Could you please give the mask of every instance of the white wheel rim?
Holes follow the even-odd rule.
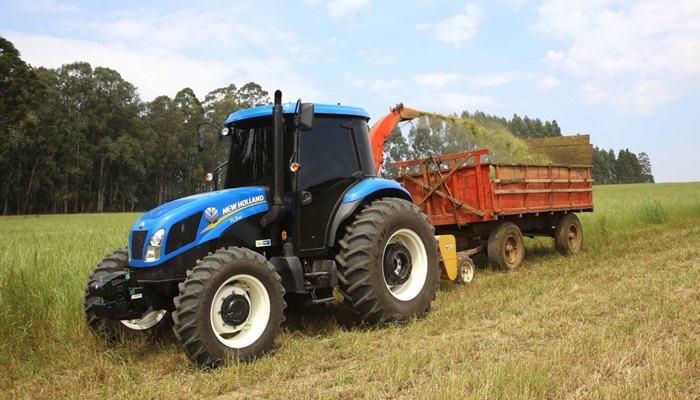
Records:
[[[269,321],[271,308],[268,292],[260,280],[253,276],[245,274],[232,276],[220,286],[213,298],[210,309],[210,320],[213,331],[218,340],[229,348],[241,349],[251,345],[262,336]],[[222,305],[227,296],[235,294],[245,297],[250,308],[248,319],[239,325],[235,326],[227,324],[223,319],[221,313]]]
[[[385,247],[382,256],[382,264],[384,261],[384,255],[389,244],[399,244],[407,248],[411,257],[412,269],[408,280],[403,284],[391,286],[387,283],[383,268],[381,272],[386,286],[394,297],[402,301],[408,301],[414,299],[422,290],[425,284],[428,273],[428,259],[425,247],[419,236],[413,231],[409,229],[400,229],[392,234]]]
[[[150,307],[143,315],[143,317],[139,319],[125,320],[120,321],[123,325],[133,330],[142,331],[150,328],[154,326],[160,322],[164,317],[167,312],[166,310],[154,310]]]
[[[461,273],[461,278],[463,282],[468,283],[472,281],[474,276],[474,269],[473,267],[470,263],[466,262],[461,265],[460,275]]]

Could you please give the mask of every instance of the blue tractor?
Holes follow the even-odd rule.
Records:
[[[128,249],[120,249],[107,256],[90,275],[83,300],[86,323],[94,333],[110,342],[140,335],[153,336],[172,328],[184,352],[192,361],[205,366],[216,366],[229,359],[249,360],[258,357],[272,347],[284,321],[287,302],[318,304],[334,301],[334,289],[338,289],[347,304],[361,320],[372,324],[420,317],[428,311],[436,293],[440,272],[438,248],[428,218],[412,203],[410,194],[395,181],[378,179],[368,137],[368,113],[361,108],[313,103],[282,103],[280,90],[275,93],[274,104],[235,112],[226,121],[219,138],[231,144],[223,189],[171,201],[146,213],[135,222],[130,233]],[[200,130],[199,143],[203,149],[204,136]]]

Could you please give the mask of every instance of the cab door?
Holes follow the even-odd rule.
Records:
[[[297,174],[296,207],[297,227],[294,237],[297,250],[302,251],[323,250],[326,246],[326,236],[334,210],[342,200],[342,196],[355,180],[351,176],[360,169],[352,129],[352,121],[348,117],[321,115],[315,117],[313,129],[299,133],[298,141],[299,145],[298,154],[299,170]]]

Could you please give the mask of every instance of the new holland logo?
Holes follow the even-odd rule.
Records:
[[[216,222],[218,220],[219,216],[217,208],[213,207],[210,207],[205,210],[204,215],[206,221],[211,224]]]

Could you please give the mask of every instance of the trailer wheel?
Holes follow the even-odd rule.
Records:
[[[525,252],[523,236],[518,226],[510,222],[505,222],[500,224],[493,230],[489,236],[487,248],[489,261],[491,265],[509,271],[517,268],[521,265],[524,258]]]
[[[559,217],[556,224],[554,236],[556,249],[563,255],[567,255],[579,252],[583,243],[583,232],[582,227],[578,218],[575,214],[566,214]]]
[[[197,266],[189,272],[185,281],[180,284],[180,295],[174,299],[176,309],[173,314],[174,331],[183,350],[192,361],[208,367],[215,367],[228,359],[249,360],[263,355],[274,343],[275,338],[279,335],[286,305],[280,276],[274,271],[274,267],[261,255],[250,250],[232,247],[221,249],[197,262]]]
[[[339,286],[346,303],[361,320],[371,323],[379,323],[393,321],[403,321],[416,317],[421,317],[428,311],[436,293],[440,271],[437,244],[433,235],[434,229],[419,208],[407,201],[395,198],[383,198],[373,202],[358,214],[355,220],[346,230],[344,238],[339,241],[339,252],[336,258],[339,265]]]
[[[86,323],[90,330],[98,337],[113,343],[123,339],[132,339],[138,336],[144,336],[150,338],[157,338],[169,331],[172,324],[171,314],[165,310],[157,310],[149,309],[139,319],[119,321],[97,317],[94,312],[93,307],[94,303],[98,302],[102,298],[90,294],[88,289],[90,284],[101,277],[117,271],[125,270],[128,266],[128,249],[119,249],[106,257],[90,275],[89,281],[85,284],[85,293],[83,297],[83,312]]]
[[[460,256],[458,260],[459,264],[457,268],[457,276],[455,282],[463,285],[469,283],[473,280],[475,271],[475,267],[474,263],[470,257],[466,256]]]

